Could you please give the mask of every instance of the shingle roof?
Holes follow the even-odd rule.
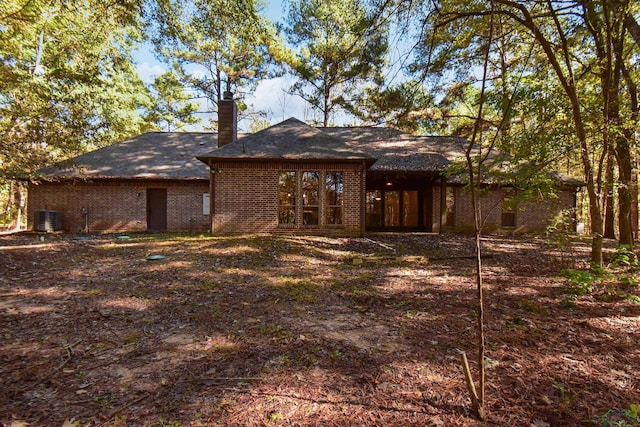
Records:
[[[240,137],[238,141],[213,150],[217,145],[217,137],[214,133],[156,132],[146,133],[58,164],[38,170],[36,177],[55,179],[75,178],[84,179],[209,179],[207,160],[295,160],[364,161],[370,166],[370,171],[427,172],[439,173],[445,171],[450,162],[462,159],[469,140],[457,137],[415,136],[393,129],[370,127],[344,127],[314,128],[294,118],[285,121],[257,133]],[[565,176],[553,177],[566,185],[582,185],[581,181]]]
[[[357,160],[373,163],[376,159],[357,147],[345,144],[343,140],[306,124],[298,119],[290,118],[280,123],[256,133],[239,138],[236,142],[231,143],[198,157],[201,161],[248,160],[336,160],[348,161]]]
[[[81,155],[71,160],[41,169],[36,173],[39,177],[60,179],[65,178],[124,178],[169,179],[209,179],[209,168],[204,164],[196,159],[195,155],[206,152],[217,145],[216,135],[211,133],[163,132],[150,132],[129,139],[116,144]]]
[[[469,142],[465,139],[457,137],[420,136],[414,136],[391,128],[361,127],[331,127],[327,128],[320,128],[323,132],[339,138],[352,147],[360,149],[378,160],[370,169],[374,171],[435,172],[443,172],[449,163],[464,157],[464,150]]]

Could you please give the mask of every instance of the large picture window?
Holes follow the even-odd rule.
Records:
[[[343,221],[343,201],[344,195],[343,176],[343,172],[327,172],[325,175],[325,189],[326,223],[332,225],[340,225]]]
[[[295,224],[296,212],[296,171],[287,171],[285,172],[280,172],[278,183],[278,218],[279,224],[287,225],[288,224],[292,225]]]
[[[302,179],[303,225],[319,225],[320,194],[319,188],[320,186],[320,172],[303,172]]]
[[[282,226],[289,226],[300,225],[305,227],[312,226],[343,225],[344,186],[343,181],[344,172],[339,171],[331,172],[309,171],[281,171],[278,176],[278,223]]]

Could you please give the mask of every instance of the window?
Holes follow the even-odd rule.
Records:
[[[403,226],[408,227],[417,227],[418,225],[419,210],[418,201],[418,191],[403,191]]]
[[[210,213],[210,197],[209,193],[202,193],[202,214],[205,215],[209,215]]]
[[[385,191],[384,206],[384,227],[400,227],[400,191]]]
[[[280,172],[278,184],[278,201],[279,205],[278,210],[278,216],[279,224],[295,224],[296,212],[296,171],[288,171],[286,172]]]
[[[320,172],[303,172],[302,177],[302,192],[303,214],[303,225],[319,225],[319,210],[320,200],[319,196]]]
[[[455,212],[456,208],[455,187],[447,186],[445,190],[445,198],[446,220],[444,225],[447,227],[455,227]]]
[[[366,226],[371,227],[382,227],[382,192],[379,190],[373,190],[371,191],[367,191],[366,196]]]
[[[338,225],[342,224],[343,212],[343,198],[344,194],[343,177],[343,172],[327,172],[325,175],[325,195],[326,217],[326,224],[333,225]]]
[[[509,196],[505,196],[502,201],[502,205],[501,226],[504,227],[516,227],[515,201],[514,201],[513,197]]]

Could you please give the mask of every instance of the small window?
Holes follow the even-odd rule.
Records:
[[[209,215],[210,213],[210,197],[209,193],[202,193],[202,214],[205,215]]]
[[[516,227],[516,223],[515,202],[513,198],[508,196],[505,196],[502,201],[501,227],[510,228]]]
[[[331,225],[339,225],[343,223],[343,200],[344,196],[343,173],[341,172],[327,172],[325,176],[325,188],[326,224]]]
[[[296,213],[296,171],[288,171],[286,172],[280,172],[278,184],[278,201],[279,205],[278,210],[278,218],[279,224],[287,225],[288,224],[295,225]]]
[[[319,172],[303,172],[302,179],[303,225],[319,225],[319,212],[320,200],[319,196],[320,174]]]

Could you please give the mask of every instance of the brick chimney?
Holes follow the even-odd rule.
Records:
[[[222,100],[219,100],[218,105],[218,147],[221,147],[229,143],[237,141],[237,107],[233,98],[233,94],[229,91],[225,91]]]

